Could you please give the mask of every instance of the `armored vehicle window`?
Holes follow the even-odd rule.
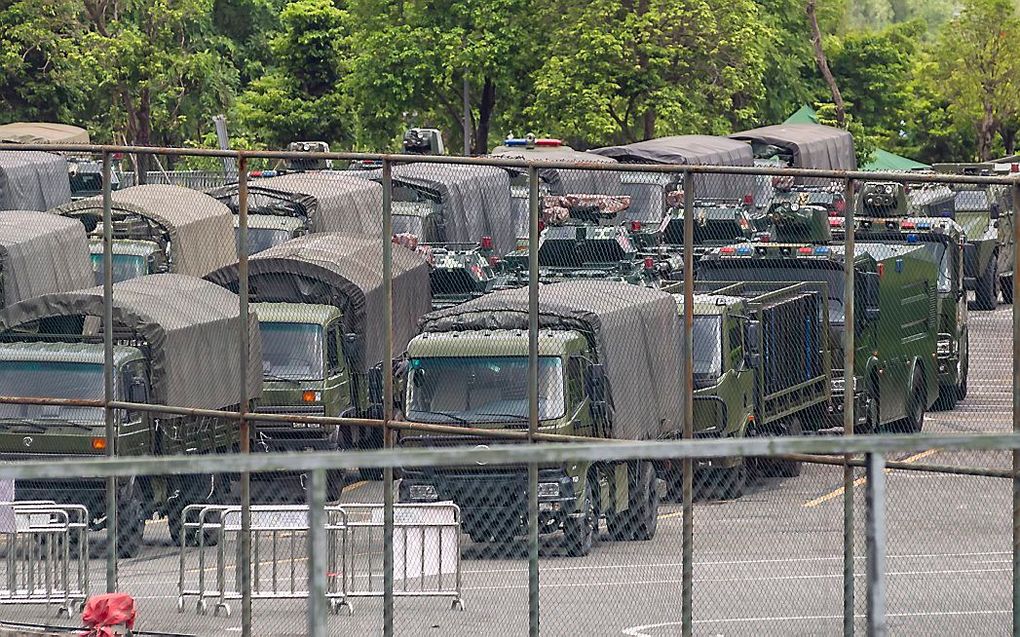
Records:
[[[938,271],[937,290],[941,293],[949,293],[952,289],[953,273],[951,252],[947,250],[944,244],[936,242],[926,242],[924,246],[934,262],[938,264]]]
[[[102,400],[104,396],[103,368],[101,364],[47,361],[0,361],[0,385],[7,394],[14,396],[30,396],[48,398]],[[102,408],[49,405],[29,405],[1,404],[0,409],[0,418],[11,419],[27,419],[45,421],[101,422],[105,416]]]
[[[321,380],[323,376],[323,336],[321,326],[317,324],[262,322],[259,327],[262,337],[263,371],[267,379],[304,380]]]
[[[265,228],[255,228],[249,227],[248,232],[248,254],[251,255],[257,253],[284,242],[292,238],[289,232],[283,229]],[[237,250],[241,249],[240,240],[240,232],[239,228],[235,228],[235,237]]]
[[[738,370],[742,369],[744,365],[744,353],[742,339],[742,331],[738,321],[731,318],[729,324],[728,331],[729,364],[731,369]]]
[[[412,420],[422,422],[525,422],[529,415],[527,383],[528,360],[526,356],[508,357],[452,357],[411,359],[409,384],[408,417]],[[557,357],[541,356],[539,360],[539,418],[543,420],[560,418],[565,414],[564,381],[561,359]]]

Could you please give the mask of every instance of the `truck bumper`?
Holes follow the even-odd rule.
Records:
[[[491,534],[497,537],[512,537],[527,527],[527,471],[481,472],[477,471],[461,472],[453,469],[445,471],[421,470],[404,470],[399,496],[401,502],[421,502],[452,501],[460,507],[463,528],[470,534]],[[576,505],[573,482],[562,469],[541,469],[539,473],[539,532],[546,533],[559,529],[565,519],[575,513]]]
[[[258,428],[258,443],[262,450],[270,452],[309,451],[334,451],[338,449],[336,427],[324,427],[320,429],[275,429]]]
[[[937,379],[940,387],[950,387],[958,385],[958,370],[959,356],[955,354],[948,356],[939,356],[937,359]]]

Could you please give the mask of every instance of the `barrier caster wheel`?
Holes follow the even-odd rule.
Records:
[[[204,599],[199,599],[196,604],[196,613],[203,616],[207,614],[207,609],[208,611],[207,605]]]
[[[59,618],[66,615],[70,619],[71,609],[69,604],[67,605],[58,607],[56,614],[56,617]]]
[[[463,612],[465,609],[465,607],[462,599],[456,597],[452,602],[451,609],[457,611]]]
[[[220,603],[222,604],[217,604],[214,610],[214,616],[218,617],[221,609],[225,618],[229,618],[231,614],[231,609],[229,605],[225,603]]]
[[[184,610],[185,605],[185,601],[183,597],[178,597],[177,602],[177,607],[178,613],[182,613]]]
[[[353,614],[353,607],[348,601],[344,600],[337,604],[337,614],[339,615],[341,610],[346,610],[346,616],[350,618]]]

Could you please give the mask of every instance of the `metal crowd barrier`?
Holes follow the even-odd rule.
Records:
[[[0,542],[4,572],[0,592],[0,604],[58,604],[57,615],[65,614],[70,617],[72,610],[80,613],[89,594],[89,554],[88,531],[89,514],[85,506],[58,504],[51,501],[24,501],[20,502],[0,502]]]
[[[194,505],[185,508],[180,551],[178,612],[183,612],[187,597],[197,597],[196,612],[203,615],[208,612],[208,600],[215,600],[214,615],[231,613],[229,601],[242,599],[241,542],[240,506]],[[398,505],[395,510],[394,544],[395,578],[404,580],[397,596],[453,597],[453,608],[462,610],[459,509],[453,504]],[[347,505],[326,507],[327,571],[326,597],[332,612],[354,612],[350,597],[383,597],[382,578],[374,572],[382,567],[383,505]],[[307,505],[260,505],[251,507],[251,599],[305,599],[309,598],[307,560],[309,544],[309,511]],[[189,568],[188,552],[196,553],[197,568]]]
[[[394,597],[451,597],[453,610],[464,610],[461,580],[461,520],[459,506],[449,502],[429,504],[394,504],[393,547]],[[348,597],[384,597],[383,577],[374,575],[374,567],[381,569],[383,564],[383,506],[374,504],[343,504],[343,508],[347,514],[346,550],[343,555],[343,589]]]

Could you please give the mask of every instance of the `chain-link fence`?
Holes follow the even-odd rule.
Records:
[[[9,187],[0,193],[4,308],[0,316],[0,463],[0,534],[4,539],[0,618],[6,623],[77,627],[80,607],[95,594],[121,592],[133,597],[140,631],[179,634],[422,634],[688,634],[951,633],[978,626],[991,634],[1014,626],[1008,594],[1015,558],[1008,519],[1016,510],[1014,386],[1009,357],[1016,184],[993,166],[957,166],[947,173],[861,173],[754,164],[752,145],[727,139],[699,155],[671,143],[578,154],[540,140],[483,158],[74,147],[77,160],[98,167],[99,195],[76,195],[59,146],[2,146],[0,160]],[[115,168],[141,152],[162,167],[231,159],[238,170],[232,179],[135,183]]]

